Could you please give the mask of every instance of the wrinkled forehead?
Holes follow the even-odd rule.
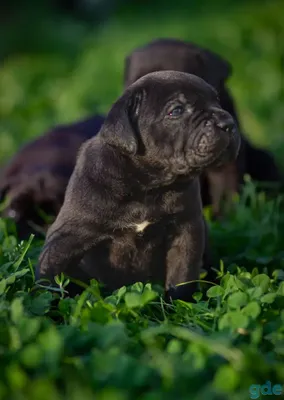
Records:
[[[181,102],[194,103],[201,102],[206,103],[216,98],[217,92],[203,80],[192,75],[186,74],[186,77],[174,76],[169,77],[166,73],[165,76],[156,78],[152,77],[150,79],[146,79],[143,86],[147,98],[150,103],[160,105],[161,107],[165,106],[168,102],[176,100]]]

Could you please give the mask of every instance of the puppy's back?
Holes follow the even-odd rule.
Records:
[[[74,123],[56,126],[39,137],[31,141],[24,145],[1,171],[0,186],[3,178],[8,179],[12,176],[18,173],[24,174],[28,174],[37,169],[48,167],[56,164],[63,165],[67,162],[74,164],[76,160],[76,154],[81,144],[86,140],[97,134],[101,127],[104,121],[104,117],[97,115],[84,120]]]
[[[66,187],[75,165],[78,151],[81,145],[88,139],[96,135],[99,131],[104,121],[104,117],[97,115],[84,120],[69,124],[57,126],[44,134],[28,143],[21,148],[7,165],[2,169],[0,179],[0,202],[8,195],[11,204],[4,211],[3,215],[15,215],[20,237],[27,237],[33,230],[25,226],[28,220],[34,222],[38,225],[42,225],[43,223],[36,210],[39,208],[49,215],[57,214],[63,202]],[[24,229],[20,229],[23,224]]]

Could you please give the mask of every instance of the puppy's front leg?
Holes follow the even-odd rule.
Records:
[[[84,216],[80,218],[76,217],[72,212],[69,213],[68,209],[63,206],[56,220],[51,226],[48,231],[44,247],[39,258],[39,262],[36,273],[37,279],[43,277],[52,278],[56,275],[62,272],[68,274],[69,271],[76,271],[77,266],[85,253],[97,243],[99,236],[94,226],[88,221],[84,220]]]
[[[199,279],[200,272],[205,245],[205,235],[204,220],[202,216],[190,222],[183,223],[179,226],[174,228],[175,230],[172,237],[167,254],[166,289],[167,295],[173,299],[180,299],[186,301],[192,300],[192,295],[196,290],[198,286],[196,282],[176,287],[176,285],[184,282],[195,281]]]
[[[232,204],[233,195],[239,191],[239,181],[238,172],[236,168],[236,162],[231,162],[225,166],[216,170],[212,169],[207,171],[207,173],[209,184],[209,188],[212,204],[212,209],[214,217],[219,217],[222,215],[221,204],[224,197],[229,208]]]

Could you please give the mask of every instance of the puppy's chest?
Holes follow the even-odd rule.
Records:
[[[141,199],[134,199],[126,203],[124,210],[118,221],[118,228],[123,232],[131,232],[138,236],[145,236],[146,233],[152,233],[154,234],[161,233],[172,223],[177,221],[177,219],[181,217],[185,210],[185,204],[186,202],[183,194],[177,193],[169,192],[164,194],[148,195],[143,196]]]

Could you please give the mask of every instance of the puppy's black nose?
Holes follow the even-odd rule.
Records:
[[[216,118],[216,122],[215,123],[217,127],[224,131],[229,133],[234,131],[235,127],[235,124],[233,118],[229,116],[226,116],[222,117]]]

